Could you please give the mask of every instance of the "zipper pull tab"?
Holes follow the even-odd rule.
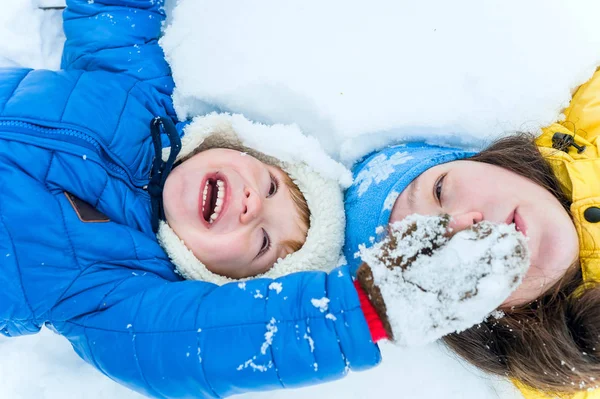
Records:
[[[586,146],[580,146],[575,143],[574,136],[567,134],[556,132],[552,138],[552,147],[561,151],[568,152],[570,146],[572,146],[577,149],[577,151],[579,154],[585,151]]]

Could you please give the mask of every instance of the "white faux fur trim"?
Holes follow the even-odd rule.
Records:
[[[310,226],[305,243],[301,249],[280,260],[267,272],[257,277],[277,278],[294,272],[310,270],[320,270],[329,271],[336,266],[343,243],[345,222],[343,199],[340,183],[346,186],[349,173],[343,166],[330,158],[295,126],[283,125],[266,126],[252,123],[240,115],[214,114],[196,118],[185,128],[182,140],[182,149],[176,160],[185,158],[198,148],[230,148],[246,152],[264,162],[281,167],[291,177],[305,197],[310,211]],[[161,222],[157,236],[160,243],[176,266],[179,273],[185,278],[208,281],[221,285],[236,280],[213,273],[186,247],[184,243],[165,222]],[[169,148],[163,151],[163,158],[168,158]],[[304,151],[298,151],[299,143]],[[313,152],[307,159],[307,151]],[[328,173],[327,179],[320,173]],[[291,146],[282,143],[294,143]],[[277,143],[284,144],[278,148]],[[317,150],[322,154],[315,154]]]

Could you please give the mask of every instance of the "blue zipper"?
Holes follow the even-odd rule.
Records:
[[[27,122],[15,120],[5,120],[0,122],[0,127],[9,127],[11,132],[19,134],[19,130],[23,130],[26,134],[44,138],[51,138],[51,136],[58,136],[67,137],[66,142],[78,145],[89,149],[96,153],[108,168],[110,172],[128,183],[133,183],[134,186],[138,188],[143,184],[148,184],[145,182],[141,182],[136,179],[124,168],[112,161],[110,154],[97,140],[89,135],[75,129],[63,128],[55,128],[42,126]]]

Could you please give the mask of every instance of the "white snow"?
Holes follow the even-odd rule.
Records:
[[[266,326],[266,331],[264,335],[265,340],[261,346],[260,350],[260,354],[265,357],[267,351],[272,344],[273,338],[278,330],[276,326],[277,321],[272,317],[270,321]],[[245,369],[249,367],[255,371],[264,372],[271,368],[274,365],[270,359],[266,364],[256,364],[258,354],[253,357],[237,367],[237,370],[240,371]]]
[[[370,2],[302,0],[245,2],[240,0],[209,1],[180,0],[170,38],[162,42],[168,50],[179,87],[176,99],[179,114],[193,114],[199,103],[193,97],[211,101],[229,111],[245,113],[250,119],[267,123],[296,123],[300,129],[315,136],[330,153],[347,163],[390,142],[404,138],[426,138],[429,142],[478,147],[483,141],[512,129],[533,130],[556,119],[572,88],[586,80],[599,60],[600,26],[597,22],[600,6],[596,0],[506,0],[501,2],[422,0],[374,0]],[[339,381],[301,389],[242,395],[247,399],[302,399],[316,397],[352,399],[396,397],[399,390],[405,398],[423,399],[437,397],[452,399],[521,398],[511,382],[487,376],[458,360],[437,342],[420,348],[402,348],[383,343],[381,347],[384,363],[368,372],[354,373]],[[143,397],[113,382],[79,359],[65,339],[43,329],[40,334],[13,339],[0,337],[0,358],[3,363],[1,397],[20,399],[55,399],[82,397],[93,399],[137,399]],[[5,0],[0,15],[0,65],[58,69],[64,37],[60,24],[61,12],[36,10],[34,0]],[[273,365],[254,364],[251,358],[246,366],[260,371]],[[176,1],[167,1],[166,10],[173,10]],[[43,0],[47,3],[64,3],[60,0]]]
[[[2,370],[0,396],[4,398],[19,399],[53,399],[80,398],[84,397],[92,399],[143,399],[142,395],[137,394],[107,378],[78,357],[67,340],[44,328],[39,334],[17,338],[8,338],[0,337],[0,359],[5,366]]]
[[[253,361],[257,360],[255,355],[253,358],[248,360],[243,364],[237,367],[237,370],[240,371],[249,367],[255,371],[264,372],[265,372],[272,367],[272,363],[271,361],[266,365],[257,364]]]
[[[347,162],[361,155],[369,147],[380,147],[392,138],[417,137],[433,140],[440,135],[452,134],[450,141],[474,144],[473,137],[490,138],[510,130],[534,130],[557,119],[561,107],[568,103],[571,88],[589,78],[600,59],[600,26],[597,22],[600,6],[596,0],[514,0],[492,1],[464,0],[451,1],[435,0],[374,0],[367,2],[355,0],[262,0],[257,2],[180,0],[173,13],[174,23],[166,31],[162,44],[171,62],[178,89],[175,99],[180,116],[193,115],[196,99],[210,101],[223,109],[242,113],[253,120],[269,123],[296,123],[303,131],[317,136],[327,149]],[[340,143],[364,133],[378,132],[366,142],[362,139],[340,148]]]
[[[275,290],[277,294],[280,294],[282,292],[283,288],[282,283],[276,282],[272,282],[269,286],[268,288],[271,290]]]
[[[258,151],[264,154],[276,157],[279,161],[292,163],[297,162],[302,162],[312,169],[326,177],[339,182],[342,187],[348,187],[352,182],[352,177],[350,171],[340,163],[335,161],[325,153],[318,140],[314,137],[305,135],[295,124],[282,124],[268,125],[250,120],[239,114],[233,114],[228,120],[243,145]],[[222,123],[222,119],[215,115],[206,117]],[[285,140],[280,139],[285,136]]]
[[[509,382],[485,376],[480,372],[459,362],[440,345],[434,344],[421,348],[406,349],[383,343],[381,347],[384,359],[381,365],[369,371],[351,374],[342,380],[316,386],[299,389],[247,394],[239,397],[246,399],[306,399],[318,397],[335,399],[396,398],[399,385],[405,398],[418,399],[442,398],[449,399],[518,399],[522,398]],[[20,399],[64,399],[71,398],[102,399],[140,399],[144,397],[108,379],[79,358],[65,339],[43,328],[40,334],[11,339],[0,337],[0,360],[11,367],[3,367],[0,394],[3,398]]]
[[[32,68],[40,68],[59,69],[62,47],[65,39],[62,30],[62,15],[60,10],[43,11],[37,8],[37,2],[33,0],[4,0],[2,4],[2,11],[0,15],[0,66],[24,66]],[[43,3],[50,3],[48,0]]]
[[[310,335],[309,334],[310,330],[308,328],[307,333],[304,334],[303,338],[308,341],[311,351],[312,352],[314,352],[314,341]]]
[[[276,321],[273,317],[265,328],[267,328],[267,332],[265,334],[265,341],[261,347],[261,354],[265,355],[267,350],[272,344],[273,338],[275,334],[278,330],[276,326]]]
[[[412,215],[390,226],[390,234],[369,248],[362,246],[359,251],[361,259],[371,267],[374,284],[379,287],[385,303],[395,343],[401,346],[416,346],[428,344],[452,332],[461,331],[483,321],[515,290],[528,270],[530,264],[526,237],[512,225],[494,224],[486,221],[479,223],[472,228],[459,232],[448,238],[447,217]],[[414,259],[410,264],[406,259]]]
[[[317,299],[315,298],[311,299],[311,302],[313,306],[319,309],[321,313],[327,312],[330,300],[330,299],[326,297],[322,297],[324,298]]]

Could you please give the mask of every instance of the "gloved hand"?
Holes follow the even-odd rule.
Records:
[[[485,221],[474,225],[468,229],[455,233],[448,230],[449,216],[428,217],[417,215],[412,215],[390,226],[385,237],[371,247],[361,247],[359,253],[363,263],[357,273],[357,280],[368,296],[384,326],[389,339],[401,346],[423,345],[434,341],[449,333],[466,329],[482,321],[503,302],[520,283],[529,268],[529,253],[525,237],[515,230],[514,225],[494,224]]]

